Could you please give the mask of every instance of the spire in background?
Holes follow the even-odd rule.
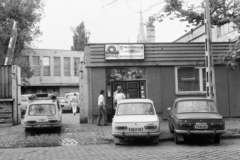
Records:
[[[143,43],[147,42],[146,34],[145,33],[143,21],[142,10],[140,10],[140,18],[139,29],[137,43]]]

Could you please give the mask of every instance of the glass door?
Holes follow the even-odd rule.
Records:
[[[139,82],[127,82],[127,86],[126,93],[127,99],[138,98],[140,98],[140,89],[139,91],[140,86]]]

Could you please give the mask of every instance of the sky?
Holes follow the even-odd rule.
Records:
[[[73,33],[70,28],[72,27],[76,28],[81,22],[84,22],[86,30],[90,31],[89,43],[136,43],[138,34],[140,19],[139,11],[142,10],[143,22],[147,22],[148,17],[160,11],[164,5],[164,0],[45,0],[44,16],[39,24],[42,31],[43,35],[34,41],[34,48],[43,49],[49,49],[70,50],[73,43],[72,36],[73,38]],[[162,22],[155,22],[155,42],[171,42],[175,40],[185,33],[185,29],[186,23],[181,22],[178,20],[171,20],[167,19]],[[190,0],[194,2],[198,0]]]

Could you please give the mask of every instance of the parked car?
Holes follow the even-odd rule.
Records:
[[[21,95],[21,103],[19,107],[21,112],[21,115],[24,116],[26,109],[28,105],[29,101],[28,97],[32,95],[33,94],[24,94],[26,95]]]
[[[185,142],[188,140],[189,136],[212,136],[215,143],[219,143],[221,139],[221,134],[225,133],[225,123],[222,116],[219,114],[216,106],[213,100],[211,100],[207,98],[198,97],[190,98],[186,97],[188,98],[179,98],[175,99],[173,106],[170,108],[168,108],[169,112],[169,119],[168,117],[169,125],[169,129],[171,133],[174,133],[174,140],[176,144],[179,144],[179,136],[183,136]]]
[[[72,109],[70,102],[68,101],[69,100],[64,97],[57,97],[58,102],[62,109],[62,111],[71,111]]]
[[[65,97],[70,103],[71,106],[71,101],[75,93],[77,97],[78,106],[77,104],[77,113],[79,113],[80,109],[79,103],[80,105],[79,100],[79,93],[75,92],[70,92],[65,94]]]
[[[26,110],[25,116],[23,122],[23,127],[25,128],[25,132],[28,132],[34,129],[38,129],[53,128],[57,130],[59,132],[61,131],[62,121],[62,111],[60,105],[58,104],[55,96],[48,97],[48,94],[36,94],[30,97],[29,98],[29,103]]]
[[[117,106],[115,115],[114,116],[112,124],[112,131],[111,133],[114,137],[114,141],[115,145],[121,144],[120,143],[120,141],[126,138],[133,138],[131,139],[140,138],[149,138],[154,144],[158,144],[159,140],[159,135],[161,134],[160,129],[160,122],[155,110],[155,108],[152,100],[148,99],[126,99],[120,101]]]

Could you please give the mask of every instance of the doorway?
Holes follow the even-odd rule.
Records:
[[[110,92],[107,99],[108,109],[108,122],[111,122],[114,115],[113,110],[113,104],[114,96],[113,98],[114,93],[117,89],[118,86],[121,86],[125,95],[126,99],[144,98],[146,97],[145,92],[145,81],[113,81],[115,82],[111,82],[109,89],[111,89],[107,92]]]

